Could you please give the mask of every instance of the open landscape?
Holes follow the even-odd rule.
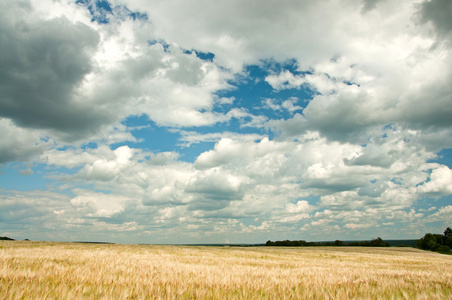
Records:
[[[0,294],[2,299],[64,299],[83,298],[106,299],[251,299],[347,299],[351,298],[390,299],[452,299],[452,256],[410,248],[336,247],[211,247],[189,246],[136,245],[68,243],[18,241],[0,241]]]
[[[0,0],[0,300],[7,299],[451,299],[452,295],[452,0],[310,0]]]

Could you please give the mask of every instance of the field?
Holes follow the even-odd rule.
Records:
[[[102,299],[319,299],[452,299],[452,256],[428,252],[410,248],[366,248],[344,247],[283,248],[273,247],[208,247],[129,245],[2,241],[0,245],[0,299],[75,299],[79,298]]]

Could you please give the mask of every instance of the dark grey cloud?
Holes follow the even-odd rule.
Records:
[[[318,190],[318,192],[324,195],[331,194],[339,192],[355,190],[357,188],[363,185],[363,179],[355,178],[358,180],[353,180],[349,178],[340,178],[336,179],[327,179],[329,180],[321,179],[311,179],[304,182],[300,185],[304,188],[309,188]]]
[[[208,171],[207,173],[198,175],[195,180],[189,183],[185,190],[186,193],[193,195],[194,201],[189,205],[190,209],[195,210],[199,209],[202,210],[217,210],[228,206],[231,201],[240,200],[244,197],[244,192],[243,188],[237,180],[239,179],[217,171],[211,172]]]
[[[376,8],[377,4],[380,1],[378,0],[363,0],[363,6],[361,12],[364,14]]]
[[[358,193],[359,196],[375,197],[373,198],[379,197],[386,191],[387,187],[386,185],[378,182],[374,182],[366,186],[360,187]]]
[[[367,165],[372,166],[376,166],[384,168],[386,168],[390,167],[395,160],[393,157],[386,155],[383,153],[375,155],[369,154],[365,153],[367,154],[365,154],[353,159],[344,159],[344,162],[348,165],[361,166],[365,166]]]
[[[406,101],[399,104],[399,120],[405,121],[411,128],[428,130],[432,128],[439,130],[452,127],[452,88],[450,84],[452,77],[452,73],[448,72],[440,81],[426,86],[426,88],[416,94],[411,94],[411,101]]]
[[[75,89],[92,69],[90,54],[99,44],[99,34],[85,24],[79,23],[73,23],[64,17],[45,20],[36,18],[30,5],[24,1],[7,1],[6,5],[1,5],[0,20],[0,35],[2,39],[0,46],[0,109],[0,116],[11,119],[17,125],[22,127],[50,129],[68,134],[76,139],[99,126],[111,118],[107,110],[103,111],[83,99],[76,99]]]
[[[420,10],[421,22],[432,22],[436,30],[440,36],[451,36],[452,30],[452,17],[451,19],[452,12],[452,2],[448,0],[432,0],[423,2],[420,6]]]

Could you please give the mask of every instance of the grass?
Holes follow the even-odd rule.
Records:
[[[309,247],[300,248],[256,247],[250,248],[95,244],[1,241],[0,246],[0,299],[75,299],[79,298],[100,299],[351,299],[452,299],[452,257],[410,248]]]

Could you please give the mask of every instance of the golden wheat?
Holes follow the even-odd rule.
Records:
[[[131,245],[120,245],[2,241],[0,245],[0,297],[4,299],[75,299],[79,298],[102,299],[327,299],[395,299],[452,299],[452,256],[443,255],[409,248],[377,248],[329,247],[295,248],[254,247],[250,248]]]

